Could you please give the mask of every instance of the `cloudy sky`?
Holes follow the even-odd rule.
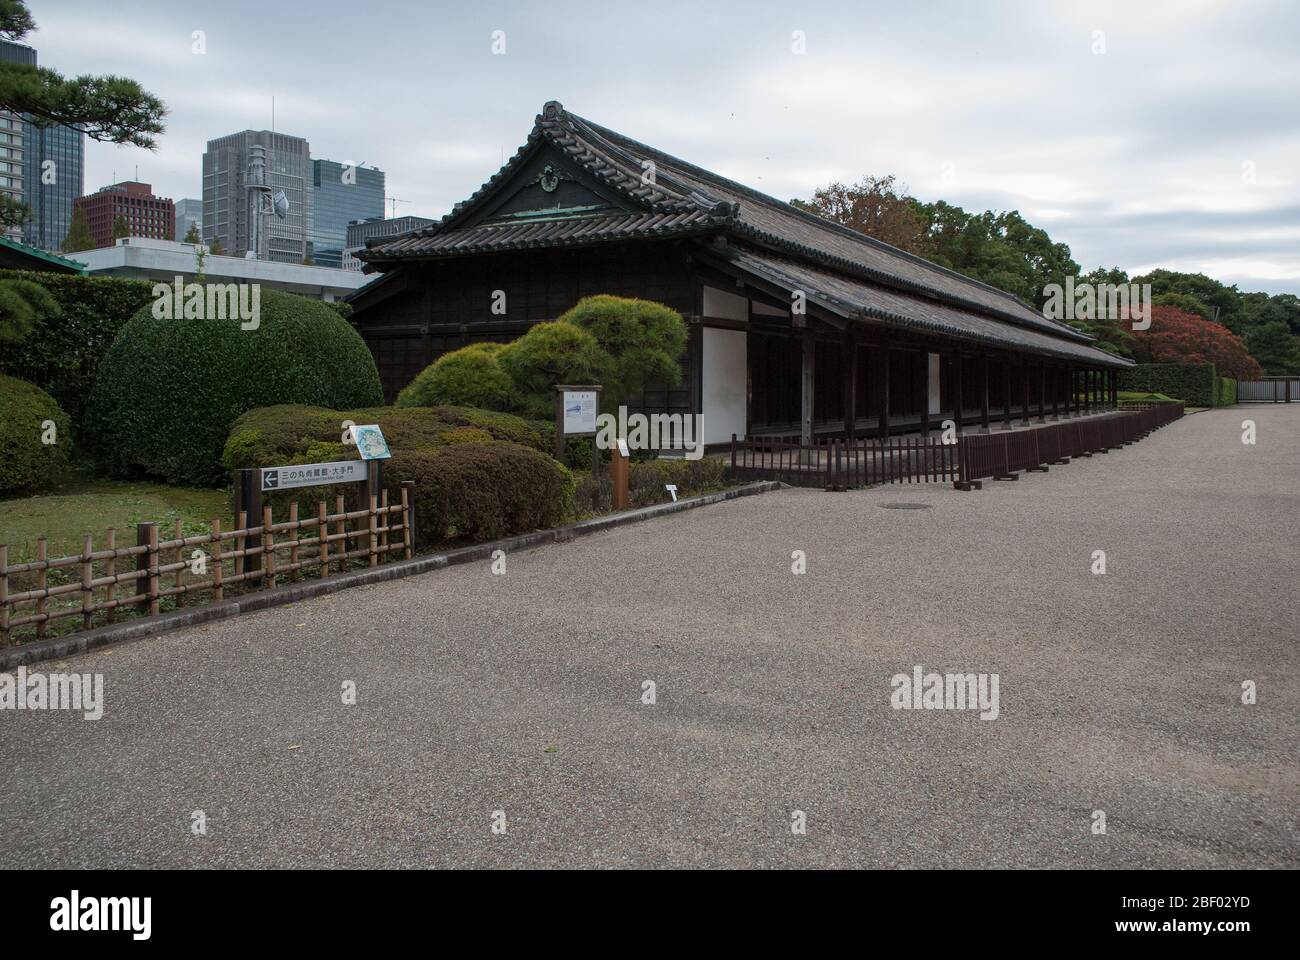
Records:
[[[1201,271],[1249,290],[1300,292],[1300,17],[1294,0],[1234,2],[1142,0],[1067,2],[714,2],[446,2],[442,0],[224,0],[220,3],[80,0],[29,0],[40,30],[29,38],[43,64],[68,73],[115,72],[134,77],[169,106],[168,129],[156,152],[87,143],[87,190],[137,175],[171,197],[199,197],[201,158],[206,140],[245,128],[269,129],[274,95],[276,129],[308,138],[314,156],[383,168],[398,214],[439,216],[481,184],[522,142],[545,100],[783,199],[808,196],[819,184],[892,173],[923,200],[945,199],[971,210],[1015,209],[1069,247],[1085,270],[1099,265]],[[505,31],[505,55],[492,53],[493,31]],[[205,31],[206,54],[193,53],[195,30]],[[794,52],[796,30],[805,38],[805,53]]]

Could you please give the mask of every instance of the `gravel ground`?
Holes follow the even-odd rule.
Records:
[[[512,556],[502,577],[482,563],[342,593],[42,666],[105,674],[105,716],[94,723],[66,713],[0,712],[0,838],[10,867],[604,866],[703,867],[1298,867],[1300,494],[1300,407],[1256,406],[1198,413],[1128,448],[969,494],[922,485],[840,493],[794,490],[751,497]],[[999,674],[999,718],[989,721],[968,710],[892,710],[890,678],[919,664],[929,670]],[[1258,421],[1258,445],[1239,442],[1244,417]],[[1106,575],[1091,574],[1093,550],[1106,551]],[[1257,684],[1258,703],[1241,704],[1242,681]],[[806,551],[807,573],[791,574],[793,550]],[[791,831],[793,810],[807,814],[806,835]],[[655,682],[656,704],[641,703],[643,681]],[[191,832],[195,810],[206,814],[206,836]],[[343,683],[356,683],[356,705],[342,703]],[[1106,834],[1091,832],[1095,810],[1105,811]],[[493,811],[504,811],[506,832],[493,834]]]

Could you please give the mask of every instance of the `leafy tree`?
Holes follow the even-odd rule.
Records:
[[[210,255],[224,255],[224,250],[220,238],[214,236],[213,240],[208,244]]]
[[[1133,277],[1133,283],[1150,284],[1154,303],[1176,306],[1186,311],[1191,306],[1187,300],[1174,300],[1165,295],[1176,294],[1194,298],[1201,307],[1193,311],[1219,323],[1235,333],[1240,334],[1243,320],[1241,296],[1235,285],[1226,285],[1200,273],[1186,273],[1157,268],[1147,275]]]
[[[1221,324],[1207,320],[1196,314],[1166,305],[1154,305],[1152,309],[1151,324],[1148,329],[1134,332],[1132,354],[1139,363],[1215,363],[1217,375],[1241,379],[1257,379],[1263,374],[1260,365],[1250,354],[1244,342]]]
[[[202,242],[196,223],[191,222],[189,228],[184,237],[183,242],[189,244],[201,244]]]
[[[45,318],[58,317],[61,311],[57,301],[46,288],[32,281],[17,279],[0,280],[0,343],[15,344],[25,339]]]
[[[1212,307],[1203,302],[1195,296],[1186,293],[1166,292],[1158,295],[1153,292],[1152,300],[1153,304],[1172,307],[1188,313],[1193,313],[1208,321],[1213,321],[1214,313]]]
[[[129,227],[124,217],[120,215],[114,219],[111,231],[111,237],[113,241],[120,239],[127,238],[131,235]]]
[[[64,77],[50,68],[0,62],[0,109],[27,116],[38,126],[64,125],[81,131],[93,140],[155,149],[157,135],[163,132],[166,109],[162,101],[147,92],[135,81],[117,75]],[[36,27],[35,22],[23,0],[0,0],[0,38],[19,42]]]
[[[611,360],[594,336],[578,326],[566,322],[555,321],[538,324],[497,354],[497,361],[513,382],[518,392],[518,411],[530,416],[545,418],[554,414],[554,386],[565,383],[604,383],[611,370]]]
[[[649,384],[660,383],[677,386],[682,378],[681,359],[686,347],[688,332],[680,315],[662,304],[645,300],[598,295],[584,298],[560,317],[559,321],[575,325],[591,334],[610,359],[609,370],[604,381],[603,404],[612,409],[639,396]]]
[[[1245,340],[1250,353],[1268,375],[1280,376],[1300,374],[1300,339],[1293,335],[1286,323],[1278,320],[1248,327]]]
[[[919,216],[913,200],[895,188],[895,178],[893,174],[882,177],[864,176],[857,184],[849,185],[836,182],[815,191],[810,201],[792,200],[792,205],[823,217],[911,253],[926,257],[930,248],[925,221]]]
[[[0,194],[0,228],[21,227],[27,223],[31,213],[29,205],[8,194]]]
[[[67,235],[64,240],[62,247],[64,252],[75,252],[87,250],[94,248],[95,244],[84,209],[75,204],[72,217]]]
[[[1300,335],[1300,298],[1293,294],[1280,294],[1272,296],[1262,293],[1243,294],[1245,322],[1246,328],[1277,322],[1285,323],[1293,334]]]

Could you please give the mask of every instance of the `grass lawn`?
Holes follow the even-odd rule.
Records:
[[[135,523],[146,521],[158,522],[160,539],[170,538],[178,518],[187,537],[208,531],[208,520],[219,515],[229,521],[228,493],[223,489],[174,487],[156,483],[116,481],[81,472],[70,474],[64,482],[48,492],[32,496],[0,500],[0,543],[9,544],[9,563],[22,563],[34,558],[37,538],[47,537],[49,557],[81,553],[83,535],[92,533],[96,550],[105,546],[107,530],[115,527],[118,546],[136,544]]]

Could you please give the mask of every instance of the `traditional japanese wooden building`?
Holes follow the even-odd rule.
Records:
[[[735,434],[894,434],[937,426],[942,416],[981,426],[1068,414],[1081,392],[1096,405],[1114,402],[1115,372],[1129,363],[1098,348],[1092,338],[1008,294],[745,187],[583,119],[549,101],[522,147],[489,181],[436,225],[371,243],[357,256],[384,275],[352,295],[354,318],[376,358],[386,394],[390,399],[438,355],[472,342],[513,340],[537,322],[554,319],[587,295],[606,293],[660,301],[683,313],[691,332],[681,388],[646,391],[641,410],[702,414],[705,441],[720,444]]]

